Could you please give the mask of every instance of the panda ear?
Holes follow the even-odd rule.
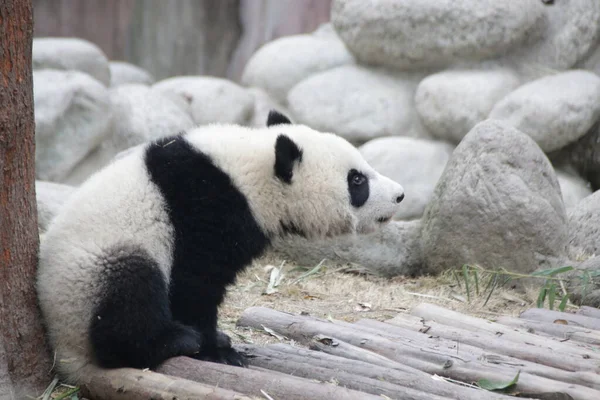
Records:
[[[299,164],[302,160],[302,150],[297,145],[297,144],[284,134],[280,134],[276,139],[275,148],[275,163],[274,167],[275,175],[285,183],[290,184],[292,179],[294,163],[297,161]]]
[[[267,127],[269,127],[273,125],[284,124],[291,124],[291,122],[289,118],[275,110],[270,110],[266,123]]]

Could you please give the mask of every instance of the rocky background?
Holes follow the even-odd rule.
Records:
[[[331,0],[330,20],[313,31],[271,39],[249,55],[238,75],[210,73],[212,66],[194,74],[168,55],[163,61],[182,70],[165,77],[161,61],[153,63],[158,75],[143,66],[153,47],[145,47],[137,65],[110,59],[95,43],[79,38],[37,37],[33,46],[38,190],[41,232],[74,188],[122,151],[152,139],[200,124],[226,122],[261,127],[271,107],[287,113],[293,120],[319,130],[335,132],[353,142],[375,168],[404,185],[407,194],[396,220],[374,235],[311,242],[296,238],[276,243],[275,251],[300,263],[317,263],[324,258],[337,262],[353,262],[383,276],[435,274],[468,263],[526,274],[544,268],[571,265],[591,271],[600,271],[600,259],[594,258],[600,247],[600,53],[600,3],[596,0],[453,0]],[[218,46],[228,35],[202,39],[198,46]],[[148,41],[160,40],[162,27],[149,26]],[[600,289],[595,289],[587,301],[600,306]],[[240,27],[233,22],[220,28],[225,33]],[[156,8],[142,12],[156,16],[161,6]],[[189,46],[192,57],[201,47]]]

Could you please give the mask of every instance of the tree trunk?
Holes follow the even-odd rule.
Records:
[[[35,192],[35,149],[32,70],[31,61],[33,20],[31,0],[0,0],[0,213],[0,398],[21,398],[27,395],[38,396],[49,382],[50,363],[38,308],[34,283],[37,261],[37,253],[39,244]]]

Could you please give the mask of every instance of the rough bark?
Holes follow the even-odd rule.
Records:
[[[567,340],[595,346],[600,346],[600,331],[590,329],[571,325],[567,325],[545,322],[525,320],[525,319],[503,316],[496,319],[496,322],[512,327],[523,329],[533,333],[544,334],[558,339],[563,341]]]
[[[310,393],[310,400],[328,400],[332,399],[365,400],[381,399],[381,397],[337,386],[330,383],[319,383],[305,379],[272,371],[256,370],[200,361],[185,357],[175,357],[162,364],[156,371],[167,375],[180,377],[189,380],[240,392],[249,395],[263,398],[262,390],[274,399],[299,400],[305,400]]]
[[[417,398],[430,399],[439,397],[448,399],[467,400],[508,399],[508,396],[465,387],[447,382],[434,380],[426,373],[397,364],[398,369],[374,365],[368,362],[336,356],[324,352],[309,350],[299,347],[282,344],[276,344],[265,347],[246,345],[236,347],[248,357],[251,365],[270,369],[310,379],[316,379],[322,381],[336,380],[339,385],[373,394],[383,394],[393,398]]]
[[[473,348],[464,352],[463,346],[456,342],[450,347],[451,341],[444,341],[426,334],[419,334],[424,338],[417,342],[413,337],[407,338],[395,336],[393,340],[383,335],[377,334],[358,326],[351,327],[338,321],[327,321],[309,317],[280,312],[261,307],[251,307],[246,309],[239,320],[237,325],[259,329],[268,328],[306,345],[317,335],[325,335],[377,353],[398,362],[421,370],[430,374],[435,374],[464,382],[471,382],[483,379],[509,381],[513,379],[519,369],[521,371],[516,390],[531,392],[564,392],[578,399],[599,399],[600,391],[578,384],[566,383],[556,379],[551,379],[531,374],[524,361],[493,355],[481,359],[473,353]],[[553,369],[567,375],[575,373]],[[548,371],[551,367],[537,366]],[[406,330],[408,334],[416,333]]]
[[[181,378],[168,376],[150,371],[142,371],[137,369],[123,368],[124,369],[97,370],[85,376],[80,387],[83,395],[94,400],[145,400],[149,399],[160,400],[244,400],[249,400],[251,398],[236,392],[191,381]]]
[[[421,329],[428,328],[428,333],[449,339],[458,339],[463,343],[510,356],[570,371],[578,371],[584,369],[587,364],[589,369],[594,371],[597,367],[600,355],[594,353],[591,349],[571,343],[566,343],[532,334],[525,331],[507,327],[498,323],[466,315],[432,304],[422,303],[412,309],[410,317],[400,314],[395,318],[388,322],[395,325],[412,328],[402,322],[406,319],[412,326],[414,316],[421,318]]]
[[[497,362],[507,365],[520,365],[520,369],[534,375],[554,380],[586,386],[600,390],[600,378],[597,373],[599,369],[597,357],[594,362],[581,355],[577,360],[571,357],[564,360],[567,356],[564,352],[558,357],[543,357],[544,361],[552,365],[547,365],[539,363],[542,354],[554,352],[552,348],[537,347],[524,343],[520,344],[508,341],[504,342],[500,339],[496,340],[488,337],[482,337],[467,330],[463,331],[428,321],[425,326],[429,328],[426,333],[432,337],[443,339],[438,344],[446,343],[445,347],[450,348],[452,342],[458,348],[480,359],[486,359],[492,362]],[[393,340],[408,335],[405,328],[371,320],[363,320],[356,322],[359,326],[371,328],[374,333],[379,332],[385,334]],[[578,369],[576,365],[578,360],[582,363],[582,367]],[[589,354],[595,350],[588,349]],[[416,343],[423,342],[417,339]],[[565,367],[573,368],[570,371]],[[531,351],[526,347],[531,346]]]
[[[20,398],[26,395],[38,396],[50,381],[49,372],[51,367],[39,312],[34,284],[39,242],[38,234],[35,189],[35,149],[32,70],[31,65],[33,18],[31,0],[0,0],[0,245],[0,361],[0,396]]]
[[[592,307],[587,306],[583,306],[578,310],[577,314],[583,315],[588,317],[595,318],[600,320],[600,309]]]
[[[528,320],[553,323],[566,323],[570,325],[582,327],[596,330],[600,330],[600,319],[591,317],[585,315],[569,313],[539,308],[532,308],[521,313],[520,318]]]

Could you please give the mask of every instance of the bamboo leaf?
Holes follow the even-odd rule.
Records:
[[[549,308],[550,310],[554,310],[554,306],[556,291],[556,284],[553,282],[550,286],[548,290],[548,296]]]
[[[568,299],[568,294],[565,294],[562,298],[561,303],[559,305],[559,311],[563,312],[566,306]]]
[[[489,292],[487,297],[483,305],[485,308],[485,306],[488,302],[497,284],[498,277],[498,273],[495,273],[493,279],[492,281],[491,279],[492,285]]]
[[[470,302],[470,292],[469,283],[468,272],[466,264],[462,266],[462,270],[463,276],[465,283],[467,297],[467,301]]]
[[[476,291],[476,295],[479,296],[479,283],[478,272],[475,268],[473,271],[473,272],[475,284]]]
[[[537,303],[537,308],[543,308],[543,306],[545,299],[547,291],[547,289],[546,284],[545,286],[541,288],[538,296]]]
[[[563,267],[559,267],[557,268],[538,271],[533,272],[530,276],[545,276],[552,277],[558,274],[570,271],[574,269],[574,267],[570,266],[565,266]]]
[[[514,385],[518,382],[519,375],[521,374],[519,370],[517,374],[511,381],[507,382],[497,381],[493,381],[485,379],[481,379],[477,382],[479,386],[483,389],[490,391],[499,390],[503,390],[508,388]]]

